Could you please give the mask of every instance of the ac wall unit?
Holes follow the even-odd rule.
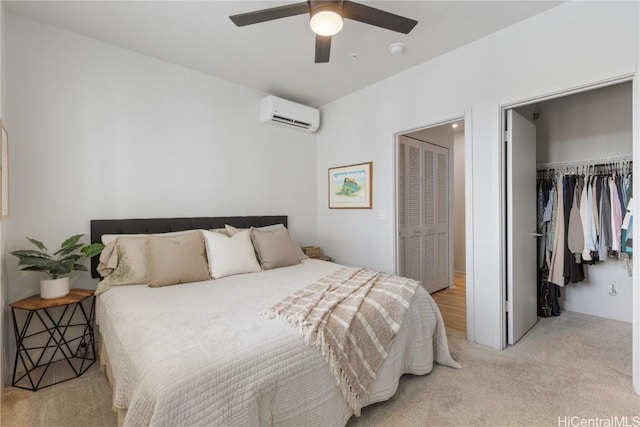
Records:
[[[310,133],[317,131],[320,123],[320,114],[318,109],[300,104],[270,95],[261,100],[260,105],[260,122],[295,130]]]

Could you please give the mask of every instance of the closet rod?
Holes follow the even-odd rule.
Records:
[[[632,155],[628,155],[624,156],[620,156],[605,158],[586,160],[563,162],[540,164],[536,166],[537,170],[554,169],[558,169],[566,167],[587,166],[603,165],[616,163],[621,162],[630,162],[634,159]]]

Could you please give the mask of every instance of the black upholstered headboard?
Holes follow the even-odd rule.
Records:
[[[102,234],[146,234],[159,233],[197,229],[206,229],[223,228],[227,224],[240,228],[259,227],[276,224],[283,224],[287,226],[287,216],[236,216],[232,217],[204,217],[182,218],[159,218],[137,219],[118,219],[90,220],[91,238],[91,243],[100,243]],[[91,274],[94,279],[100,277],[96,270],[98,263],[98,256],[91,259]]]

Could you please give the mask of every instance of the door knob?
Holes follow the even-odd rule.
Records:
[[[540,233],[534,232],[536,233],[532,233],[532,236],[535,237],[543,237],[544,235]]]

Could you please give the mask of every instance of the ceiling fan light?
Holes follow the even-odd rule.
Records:
[[[320,10],[311,16],[310,25],[311,29],[317,34],[323,36],[332,36],[338,33],[343,28],[343,19],[338,13],[332,10]]]

